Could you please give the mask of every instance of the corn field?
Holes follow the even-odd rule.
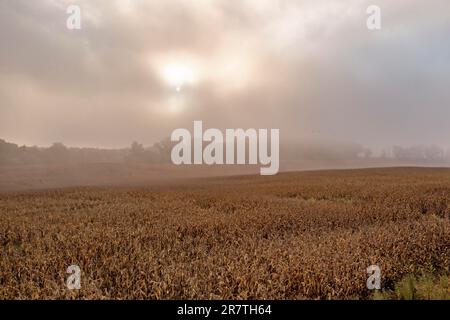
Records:
[[[381,270],[383,288],[391,288],[394,283],[406,275],[421,269],[448,274],[450,266],[450,170],[400,168],[284,173],[273,176],[248,176],[202,179],[149,187],[95,187],[0,193],[0,299],[369,299],[372,293],[366,288],[367,266],[378,265]],[[72,264],[81,268],[81,289],[69,290],[66,285],[67,269]]]

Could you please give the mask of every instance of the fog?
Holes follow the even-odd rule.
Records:
[[[206,127],[225,128],[278,128],[283,141],[307,143],[356,143],[377,151],[390,146],[434,145],[449,148],[450,90],[450,2],[446,0],[376,0],[315,1],[223,0],[159,1],[121,0],[72,1],[54,0],[0,0],[0,138],[19,144],[46,146],[58,141],[70,146],[113,148],[128,147],[134,140],[149,146],[169,136],[175,128],[192,128],[193,120],[202,120]],[[69,4],[81,5],[82,30],[66,29],[66,9]],[[366,28],[367,7],[372,4],[380,6],[382,14],[382,30],[372,31]]]

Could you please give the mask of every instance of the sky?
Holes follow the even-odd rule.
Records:
[[[128,146],[135,140],[148,145],[167,137],[176,128],[192,129],[194,120],[201,120],[207,128],[278,128],[282,140],[314,142],[319,141],[356,142],[375,149],[396,145],[435,144],[450,148],[450,2],[446,0],[343,0],[339,1],[241,0],[39,0],[0,0],[0,138],[20,144],[45,146],[58,141],[70,146],[103,147],[113,148]],[[71,30],[66,27],[67,8],[71,3],[81,7],[81,30]],[[381,7],[381,30],[369,30],[366,25],[368,5]]]

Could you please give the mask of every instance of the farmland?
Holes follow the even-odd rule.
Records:
[[[157,185],[129,187],[80,187],[0,193],[0,299],[301,299],[369,299],[373,294],[366,288],[367,266],[376,264],[381,268],[383,288],[390,289],[405,276],[422,271],[445,275],[450,273],[450,169],[424,168],[387,168],[375,169],[299,172],[283,173],[268,178],[256,175],[195,179]],[[79,265],[82,272],[80,290],[68,290],[65,284],[68,265]]]

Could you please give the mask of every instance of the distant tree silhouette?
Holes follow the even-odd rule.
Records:
[[[61,163],[68,162],[70,159],[70,154],[69,150],[63,143],[59,142],[55,142],[47,149],[48,159],[50,162],[57,163]]]
[[[135,141],[134,141],[131,146],[131,154],[135,156],[139,156],[143,154],[144,153],[144,149],[143,145]]]
[[[153,148],[155,149],[159,157],[159,161],[163,163],[170,163],[171,161],[171,151],[173,147],[174,143],[167,137],[159,142],[154,144]]]

